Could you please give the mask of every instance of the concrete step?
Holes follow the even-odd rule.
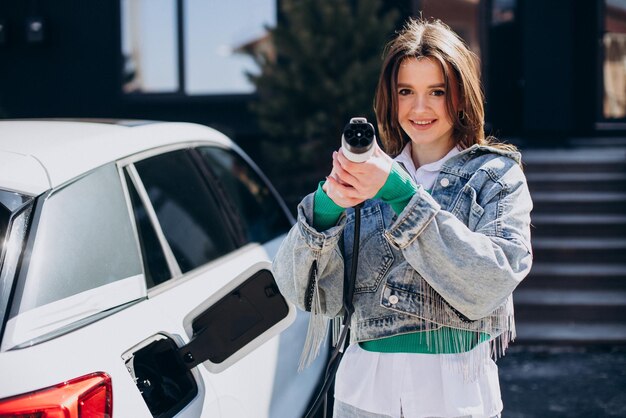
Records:
[[[576,303],[569,305],[564,304],[556,305],[526,305],[515,302],[515,315],[518,320],[533,322],[549,321],[585,323],[622,323],[626,325],[626,306],[620,305],[580,305]]]
[[[626,324],[620,323],[579,323],[571,321],[560,322],[556,321],[516,321],[516,326],[517,334],[516,343],[529,344],[570,344],[622,344],[626,343]]]
[[[531,221],[533,226],[532,233],[533,237],[546,237],[550,236],[565,237],[622,237],[626,236],[626,215],[604,214],[583,214],[579,215],[565,214],[533,214],[531,216]]]
[[[602,263],[617,264],[626,262],[626,238],[547,238],[541,237],[533,240],[532,243],[534,255],[534,261],[538,262],[571,263]]]
[[[561,192],[573,192],[578,191],[587,192],[598,191],[613,192],[622,192],[626,190],[626,172],[566,172],[548,173],[540,172],[538,173],[527,173],[527,179],[531,193],[536,192],[548,191]]]
[[[545,173],[588,173],[600,172],[613,173],[624,173],[626,169],[624,160],[606,162],[580,161],[562,161],[558,160],[537,162],[530,163],[523,157],[523,170],[527,177],[532,174]]]
[[[588,290],[554,289],[516,289],[514,292],[514,301],[516,305],[536,305],[569,306],[574,305],[583,306],[619,306],[626,307],[626,291]],[[623,318],[626,323],[626,316]]]
[[[528,277],[521,282],[517,289],[563,289],[594,290],[601,289],[611,291],[611,290],[626,291],[626,264],[554,263],[545,263],[535,262]]]
[[[534,204],[532,215],[534,264],[529,275],[514,292],[518,336],[517,340],[526,343],[626,343],[626,146],[616,144],[604,147],[571,149],[529,150],[523,152],[525,170]]]
[[[587,148],[583,147],[574,149],[535,149],[523,151],[522,159],[526,174],[543,172],[550,173],[577,172],[585,173],[596,172],[615,172],[622,173],[626,171],[626,147]]]
[[[626,193],[622,192],[547,192],[536,192],[531,195],[534,205],[533,214],[552,214],[556,213],[563,214],[626,214]]]
[[[526,289],[517,289],[513,294],[516,318],[520,321],[537,322],[544,320],[563,322],[570,321],[580,323],[599,322],[622,323],[626,325],[626,291],[586,290],[552,289],[548,290]]]

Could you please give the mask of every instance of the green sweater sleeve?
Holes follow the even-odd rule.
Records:
[[[396,214],[400,214],[414,195],[418,188],[409,175],[397,162],[394,162],[387,180],[375,197],[382,200],[390,205]],[[345,209],[337,204],[324,192],[322,188],[324,181],[319,183],[314,198],[314,219],[313,226],[318,230],[322,231],[334,226]]]
[[[319,183],[319,184],[314,196],[314,214],[313,225],[318,231],[323,231],[335,225],[345,209],[334,202],[324,191],[322,187],[325,182],[323,181]]]
[[[396,162],[394,162],[387,180],[374,198],[378,198],[389,204],[396,214],[400,214],[406,206],[418,189],[418,187],[407,172]]]

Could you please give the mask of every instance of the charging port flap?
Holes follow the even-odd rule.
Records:
[[[189,370],[202,362],[210,372],[219,373],[287,328],[295,319],[296,314],[295,307],[286,301],[279,291],[271,271],[269,262],[259,262],[252,266],[186,316],[184,326],[190,339],[190,343],[178,349],[178,355]]]

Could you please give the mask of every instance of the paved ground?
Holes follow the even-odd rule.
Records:
[[[626,346],[541,346],[516,343],[509,348],[505,357],[498,361],[501,388],[504,405],[503,418],[535,418],[552,417],[567,418],[626,417]]]

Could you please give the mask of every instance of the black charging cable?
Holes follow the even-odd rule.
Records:
[[[321,405],[324,404],[323,416],[326,418],[327,410],[327,400],[328,392],[334,380],[342,357],[343,357],[342,346],[344,352],[349,344],[349,338],[347,338],[349,331],[351,318],[354,312],[353,299],[358,261],[360,234],[361,213],[362,203],[354,207],[355,215],[354,236],[352,258],[350,274],[344,282],[343,307],[344,308],[343,323],[344,325],[337,343],[331,355],[326,369],[324,381],[320,390],[313,404],[306,414],[304,418],[313,418]]]
[[[353,300],[358,262],[362,202],[354,207],[355,215],[354,237],[353,246],[351,268],[348,278],[344,280],[343,305],[344,310],[343,321],[344,326],[328,362],[322,387],[313,404],[304,418],[312,418],[322,404],[324,404],[323,416],[326,418],[327,410],[327,398],[328,392],[335,378],[343,353],[349,344],[349,332],[351,319],[354,312]],[[373,155],[376,138],[374,127],[363,117],[353,117],[344,128],[341,141],[344,154],[350,161],[358,163],[366,161]]]

